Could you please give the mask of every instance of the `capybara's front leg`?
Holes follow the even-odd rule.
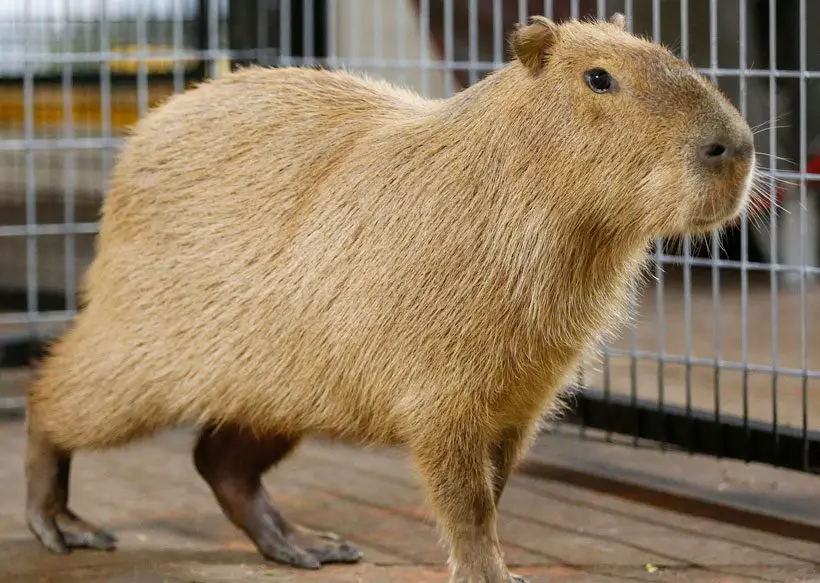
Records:
[[[450,543],[451,583],[526,583],[524,580],[511,574],[505,565],[496,530],[496,512],[490,468],[490,448],[488,442],[478,431],[472,432],[450,425],[453,434],[429,436],[414,445],[413,452],[418,467],[426,481],[430,502],[434,509],[439,523]]]

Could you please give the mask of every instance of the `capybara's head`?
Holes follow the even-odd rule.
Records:
[[[649,236],[663,236],[705,233],[736,218],[748,200],[752,187],[755,159],[752,130],[736,109],[714,85],[662,46],[629,33],[620,14],[607,21],[571,21],[559,25],[543,17],[533,17],[528,25],[517,28],[510,40],[515,58],[511,66],[517,113],[538,130],[531,142],[526,162],[537,165],[543,150],[545,181],[552,176],[569,177],[565,196],[578,198],[579,213],[589,213],[597,222]],[[549,167],[557,163],[564,165],[559,169]]]

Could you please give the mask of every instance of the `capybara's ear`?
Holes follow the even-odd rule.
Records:
[[[558,36],[558,26],[548,18],[541,16],[532,16],[528,25],[519,27],[511,34],[511,47],[516,58],[526,67],[535,72],[540,71],[545,64],[548,55]]]
[[[623,30],[627,29],[625,17],[622,13],[614,13],[609,20],[609,22],[617,26]]]

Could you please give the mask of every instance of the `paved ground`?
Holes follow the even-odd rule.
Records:
[[[39,549],[23,525],[21,459],[23,428],[21,422],[0,422],[0,583],[187,583],[246,582],[409,583],[446,582],[445,554],[422,504],[421,493],[403,455],[396,451],[360,450],[322,443],[308,443],[267,480],[277,501],[291,517],[311,527],[334,530],[364,547],[365,563],[313,572],[297,571],[261,562],[243,537],[223,519],[204,484],[196,476],[189,457],[191,435],[183,431],[114,452],[79,456],[71,491],[76,512],[113,529],[121,538],[120,550],[112,553],[77,552],[67,557],[52,557]],[[728,582],[820,582],[820,546],[680,514],[538,478],[516,476],[503,499],[500,528],[509,563],[533,582],[612,583],[624,581]]]

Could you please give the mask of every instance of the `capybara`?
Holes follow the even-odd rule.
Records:
[[[355,443],[405,446],[425,483],[430,504],[449,544],[451,581],[465,583],[523,582],[506,568],[496,529],[496,506],[507,481],[585,350],[623,322],[655,237],[708,233],[740,215],[753,189],[755,155],[750,127],[714,86],[664,48],[629,33],[620,14],[607,21],[554,22],[537,16],[511,34],[512,61],[476,84],[448,99],[426,99],[408,90],[346,72],[295,68],[247,67],[173,97],[140,120],[119,153],[102,211],[97,253],[84,279],[83,309],[69,330],[51,348],[29,390],[27,469],[29,527],[47,548],[62,553],[73,547],[113,548],[116,538],[71,513],[66,502],[71,453],[117,446],[166,428],[192,423],[203,427],[193,458],[226,515],[268,559],[306,568],[361,559],[361,551],[337,537],[291,525],[272,504],[259,478],[311,434]]]

